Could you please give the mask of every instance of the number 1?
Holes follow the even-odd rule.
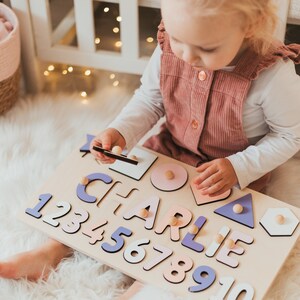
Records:
[[[40,212],[41,209],[49,202],[52,197],[52,195],[50,194],[42,194],[39,196],[39,200],[40,202],[33,208],[28,208],[24,211],[28,214],[36,218],[39,218],[43,215]]]

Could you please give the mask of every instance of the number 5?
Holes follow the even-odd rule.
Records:
[[[105,251],[109,253],[114,253],[119,251],[124,245],[124,240],[121,236],[121,235],[130,236],[132,235],[132,231],[126,228],[121,226],[111,235],[111,239],[115,241],[117,243],[114,245],[110,245],[110,244],[106,242],[101,245],[101,248]]]

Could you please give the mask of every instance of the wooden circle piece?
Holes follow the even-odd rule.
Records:
[[[217,244],[221,244],[224,238],[223,235],[219,234],[216,234],[214,238],[214,239]]]
[[[174,179],[175,175],[173,172],[174,171],[168,170],[165,172],[165,175],[166,179],[170,180]]]
[[[89,183],[89,179],[86,177],[82,177],[81,181],[79,182],[83,185],[87,185]]]
[[[174,191],[180,189],[186,183],[188,178],[188,174],[185,168],[178,164],[172,163],[168,163],[157,166],[152,172],[151,175],[151,181],[154,187],[155,187],[159,190],[166,191]],[[174,174],[174,178],[169,180],[166,176],[166,172],[171,172]]]
[[[139,213],[140,217],[145,218],[149,217],[148,216],[148,210],[144,208],[142,209],[141,209]]]
[[[239,214],[243,212],[243,206],[240,204],[238,203],[234,205],[233,208],[233,212],[237,214]]]
[[[189,233],[195,235],[198,233],[199,229],[194,223],[193,225],[191,225],[189,229]]]
[[[169,221],[169,225],[174,226],[176,226],[178,221],[178,220],[175,216],[171,216],[173,217],[170,217]]]
[[[227,239],[225,242],[225,246],[229,249],[230,249],[234,248],[235,244],[235,242],[231,239]]]
[[[138,161],[138,159],[136,155],[130,155],[129,158],[133,160]]]
[[[285,222],[285,217],[283,215],[279,214],[277,216],[276,214],[275,220],[276,218],[276,223],[280,225],[284,224]]]
[[[114,146],[111,151],[112,153],[117,155],[121,155],[122,151],[123,151],[121,147],[119,146]]]

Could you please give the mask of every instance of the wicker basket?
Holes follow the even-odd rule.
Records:
[[[18,98],[19,87],[20,77],[20,42],[19,25],[18,20],[14,12],[7,6],[1,3],[0,4],[0,17],[3,17],[7,20],[13,25],[13,29],[5,38],[0,40],[0,114],[2,114],[12,107]]]

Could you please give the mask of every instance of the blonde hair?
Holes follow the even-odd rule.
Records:
[[[199,13],[204,16],[210,16],[224,14],[224,16],[235,13],[241,16],[242,26],[250,32],[248,39],[249,44],[253,49],[256,52],[260,54],[265,54],[270,48],[274,39],[274,32],[278,21],[277,12],[277,8],[274,4],[274,0],[192,0],[195,9],[194,12]]]

